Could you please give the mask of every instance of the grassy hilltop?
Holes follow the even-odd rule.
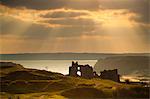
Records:
[[[85,79],[77,77],[71,77],[63,75],[59,73],[55,73],[43,70],[40,70],[23,68],[11,71],[8,72],[6,68],[1,68],[1,91],[0,93],[1,99],[15,98],[26,99],[63,99],[70,98],[85,99],[110,98],[120,98],[122,99],[122,97],[127,98],[148,98],[149,96],[149,89],[141,86],[142,85],[131,85],[123,84],[115,82],[108,80],[96,79]],[[8,69],[13,68],[15,67],[9,67],[10,68]]]

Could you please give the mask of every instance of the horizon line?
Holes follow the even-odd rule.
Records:
[[[150,52],[134,52],[136,53],[132,52],[121,52],[123,53],[119,52],[115,53],[111,52],[97,52],[99,53],[95,52],[38,52],[40,53],[36,52],[28,52],[26,53],[0,53],[1,55],[4,54],[72,54],[70,53],[75,54],[150,54]]]

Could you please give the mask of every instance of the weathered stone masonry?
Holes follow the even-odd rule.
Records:
[[[89,64],[85,65],[79,65],[78,62],[74,62],[73,60],[72,64],[73,65],[69,67],[69,75],[75,77],[82,77],[88,79],[94,78],[98,78],[112,80],[118,82],[120,82],[120,79],[118,74],[118,70],[117,69],[111,70],[105,70],[101,72],[100,71],[100,76],[94,71],[93,70],[92,66],[88,65]],[[82,73],[80,74],[82,75],[78,75],[77,71],[78,72]]]

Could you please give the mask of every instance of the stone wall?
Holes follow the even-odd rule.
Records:
[[[101,73],[100,76],[95,72],[93,70],[92,66],[88,65],[89,64],[85,65],[79,65],[78,62],[72,62],[72,66],[69,67],[69,75],[75,77],[81,77],[89,79],[94,78],[108,79],[116,82],[120,82],[120,78],[118,74],[118,70],[117,69],[111,70],[105,70],[101,72],[99,73]],[[82,75],[78,75],[77,71],[78,72],[82,73],[80,74]]]
[[[112,70],[105,70],[99,73],[102,73],[100,74],[100,78],[105,79],[107,79],[112,80],[116,82],[120,82],[120,79],[118,74],[118,70],[116,69]]]
[[[93,68],[91,66],[87,65],[78,65],[77,61],[76,63],[74,62],[72,62],[72,66],[69,67],[69,75],[75,77],[79,76],[85,78],[90,79],[88,78],[93,78]],[[81,73],[81,75],[78,75],[77,72],[80,71]]]

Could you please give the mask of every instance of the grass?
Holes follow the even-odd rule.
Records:
[[[0,76],[2,81],[0,82],[1,86],[0,99],[28,99],[69,99],[67,98],[87,99],[92,98],[90,99],[99,98],[122,98],[132,98],[130,99],[137,98],[148,98],[149,96],[149,89],[143,87],[139,85],[131,85],[120,83],[115,82],[108,80],[104,80],[96,78],[92,79],[86,79],[77,77],[73,77],[65,76],[59,73],[55,73],[43,70],[30,69],[22,68],[18,66],[15,67],[1,70],[0,71]]]
[[[19,96],[22,99],[36,99],[40,97],[42,97],[39,99],[56,99],[75,98],[107,98],[116,98],[120,97],[133,98],[148,98],[149,96],[149,89],[147,88],[142,87],[138,85],[131,85],[123,84],[115,82],[109,80],[95,79],[85,79],[81,78],[69,77],[65,77],[58,80],[32,80],[27,82],[29,83],[20,83],[19,81],[15,81],[7,86],[5,89],[5,92],[1,92],[1,99],[8,99],[8,97],[15,97]]]

